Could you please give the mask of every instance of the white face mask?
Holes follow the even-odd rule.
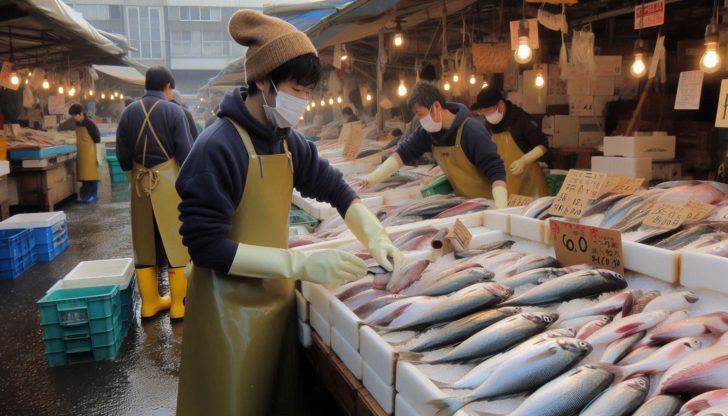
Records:
[[[491,124],[494,124],[492,125],[498,124],[502,121],[503,117],[503,113],[499,112],[496,108],[495,112],[485,116],[486,120]]]
[[[420,119],[420,123],[425,131],[432,133],[436,133],[442,131],[442,121],[438,122],[434,121],[431,114],[432,108],[431,108],[426,117]]]
[[[266,117],[273,125],[279,128],[288,128],[296,125],[305,111],[308,104],[307,100],[301,99],[281,91],[278,91],[275,85],[271,80],[271,84],[276,92],[276,100],[275,107],[268,106],[263,92],[263,99],[265,103],[263,106]]]

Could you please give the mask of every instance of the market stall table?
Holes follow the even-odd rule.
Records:
[[[76,194],[77,190],[76,165],[77,154],[75,150],[40,158],[11,160],[11,169],[10,178],[15,182],[17,189],[17,204],[21,207],[31,207],[38,208],[44,211],[53,211],[56,204]]]

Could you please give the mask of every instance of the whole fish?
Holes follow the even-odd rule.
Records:
[[[566,308],[560,308],[560,322],[568,320],[572,318],[583,316],[611,314],[621,310],[631,310],[633,299],[633,292],[628,290],[617,293],[602,300],[585,307],[573,308],[569,311],[561,311]]]
[[[636,374],[652,374],[664,372],[673,364],[682,358],[695,351],[699,350],[703,347],[703,343],[699,338],[693,337],[686,337],[674,341],[662,347],[647,357],[633,364],[620,367],[622,375],[625,379]]]
[[[456,259],[461,259],[474,256],[479,255],[498,249],[509,249],[515,242],[511,240],[496,241],[498,242],[488,243],[474,248],[470,248],[466,250],[459,251],[455,251],[454,255]]]
[[[442,322],[451,321],[496,304],[512,295],[512,289],[504,287],[496,283],[486,282],[469,286],[445,296],[433,297],[413,297],[408,299],[429,299],[429,302],[422,302],[412,307],[408,305],[406,300],[401,300],[387,306],[395,305],[393,310],[388,310],[382,318],[379,314],[383,309],[374,313],[367,319],[367,323],[378,325],[387,325],[386,331],[397,331],[411,328],[424,327]]]
[[[532,218],[536,218],[540,216],[543,212],[548,210],[551,206],[556,197],[550,196],[546,197],[542,197],[535,200],[523,208],[521,215],[527,217]]]
[[[347,283],[335,289],[334,294],[340,300],[344,301],[357,294],[372,288],[373,279],[373,275],[368,275],[358,280]]]
[[[634,206],[626,212],[623,218],[610,226],[612,228],[625,232],[638,228],[644,219],[658,200],[659,195],[651,195],[646,197],[642,202]]]
[[[577,333],[576,338],[584,340],[599,329],[605,326],[611,322],[611,317],[607,316],[602,316],[602,317],[591,321],[585,324],[581,327]]]
[[[627,194],[615,194],[607,193],[590,203],[587,208],[584,212],[582,216],[584,218],[594,215],[600,214],[605,212],[611,208],[616,203],[620,200],[628,196]]]
[[[454,383],[434,383],[439,386],[451,389],[473,389],[482,383],[504,362],[514,355],[518,355],[522,351],[529,348],[534,345],[546,340],[557,338],[573,338],[576,331],[572,328],[561,328],[559,329],[554,329],[535,335],[512,349],[502,353],[493,356],[484,361],[471,370]]]
[[[419,203],[413,204],[402,211],[399,215],[403,217],[414,216],[429,219],[446,210],[460,205],[466,199],[458,197],[450,197],[445,199],[439,199],[432,201],[423,201]]]
[[[624,358],[617,363],[620,365],[630,365],[645,359],[657,351],[660,348],[655,346],[646,345],[634,349],[624,356]]]
[[[712,233],[704,235],[692,242],[679,248],[679,251],[692,250],[698,249],[714,245],[728,239],[728,233],[717,231]]]
[[[660,291],[649,291],[642,293],[642,295],[635,299],[632,309],[631,314],[637,314],[642,312],[646,306],[650,302],[661,295]]]
[[[728,331],[728,312],[717,312],[700,316],[690,318],[658,326],[649,336],[650,340],[656,342],[668,342],[679,338],[691,336],[698,336],[709,333],[714,335],[719,336]]]
[[[550,267],[556,267],[560,265],[555,258],[549,256],[535,255],[528,255],[522,258],[521,258],[514,263],[509,265],[504,265],[496,270],[494,280],[499,281],[529,270]]]
[[[638,377],[626,380],[611,387],[604,392],[584,409],[580,412],[580,416],[629,416],[644,403],[650,385],[648,377]]]
[[[728,346],[718,344],[708,348],[693,352],[675,363],[665,372],[658,388],[659,393],[702,393],[717,389],[728,388]]]
[[[459,215],[470,213],[483,211],[489,208],[489,205],[483,200],[474,199],[463,202],[458,205],[443,211],[434,216],[434,218],[446,218],[454,216]]]
[[[393,240],[392,243],[395,247],[401,247],[411,241],[415,240],[419,237],[424,236],[433,236],[439,231],[432,227],[427,227],[407,232]]]
[[[690,316],[688,312],[683,310],[684,311],[677,311],[673,312],[657,327],[653,328],[647,332],[645,336],[639,342],[633,346],[633,350],[640,347],[653,345],[659,343],[651,338],[653,332],[660,328],[669,324],[673,322],[681,321],[689,318]]]
[[[369,289],[359,293],[345,300],[343,303],[358,315],[366,314],[368,308],[376,308],[374,305],[366,306],[370,303],[379,299],[396,299],[401,296],[386,291],[375,289]],[[389,302],[382,304],[385,305],[389,303]]]
[[[618,339],[655,327],[663,321],[669,316],[669,312],[660,310],[661,311],[645,312],[630,316],[614,321],[600,329],[587,338],[586,341],[593,345],[607,344]]]
[[[526,253],[514,251],[505,251],[498,254],[494,251],[492,255],[488,253],[468,259],[470,262],[474,262],[489,270],[496,271],[498,268],[516,261],[528,255]]]
[[[664,310],[672,312],[677,311],[684,310],[690,307],[690,305],[698,301],[699,297],[690,291],[683,291],[681,292],[676,292],[663,295],[654,299],[645,306],[644,312],[648,312],[656,310]]]
[[[716,405],[702,411],[696,414],[695,416],[728,416],[728,404],[719,404],[721,405]]]
[[[559,320],[555,326],[560,327],[571,327],[579,329],[585,325],[593,321],[598,320],[606,319],[611,320],[611,317],[607,315],[588,315],[586,316],[580,316],[565,320]]]
[[[697,250],[702,253],[714,255],[722,257],[728,257],[728,241],[724,241],[719,243],[701,248]]]
[[[686,402],[680,409],[680,415],[694,415],[702,411],[718,405],[728,404],[728,388],[724,389],[720,389],[707,392],[699,395]]]
[[[521,312],[521,308],[517,307],[503,307],[505,308],[492,309],[472,314],[449,323],[444,326],[431,329],[419,335],[406,343],[406,348],[411,351],[416,352],[420,352],[429,351],[459,342],[503,319]]]
[[[576,414],[607,388],[615,376],[605,368],[594,365],[583,365],[567,372],[561,376],[549,382],[526,398],[509,416],[564,416]]]
[[[714,228],[710,225],[706,224],[696,224],[698,225],[690,226],[675,234],[655,244],[655,247],[662,248],[669,250],[675,250],[696,240],[705,234],[713,232]]]
[[[496,354],[512,347],[538,333],[542,332],[558,318],[558,314],[541,312],[529,312],[515,315],[500,321],[482,330],[468,338],[444,356],[428,362],[434,364],[460,362],[466,362]]]
[[[633,416],[673,416],[677,413],[684,401],[677,397],[670,395],[657,395],[648,400],[633,413]]]
[[[407,264],[396,281],[390,280],[385,286],[387,290],[394,293],[398,293],[408,287],[421,278],[424,271],[429,265],[431,261],[425,260],[420,260]],[[383,287],[375,287],[376,288],[383,289]]]
[[[445,295],[461,289],[475,283],[480,283],[492,280],[494,276],[493,272],[487,270],[483,268],[477,267],[467,269],[445,277],[433,282],[425,288],[416,291],[411,295],[418,296],[436,296]]]
[[[438,409],[437,416],[451,416],[458,410],[471,402],[498,398],[526,392],[536,389],[559,375],[573,366],[591,351],[591,346],[583,341],[571,338],[558,338],[550,340],[546,340],[521,351],[516,355],[510,355],[508,360],[504,362],[479,386],[468,395],[458,398],[437,399],[427,402]]]
[[[605,212],[604,217],[599,226],[606,228],[612,228],[621,221],[635,214],[643,204],[648,203],[661,191],[649,190],[642,192],[637,192],[618,201],[608,210]]]
[[[607,269],[596,269],[592,270],[574,272],[543,283],[528,290],[523,293],[504,302],[502,306],[519,306],[540,305],[566,301],[582,297],[596,296],[608,292],[626,288],[627,284],[622,275]]]
[[[594,269],[589,265],[577,265],[560,268],[548,267],[538,268],[521,272],[515,275],[500,280],[499,283],[505,286],[513,288],[528,285],[536,285],[548,280],[578,271]]]
[[[697,184],[674,187],[667,190],[661,195],[659,202],[670,202],[683,204],[692,201],[700,202],[706,204],[710,204],[723,198],[724,193],[707,183],[701,183]]]
[[[645,331],[642,331],[614,341],[609,344],[605,350],[599,362],[610,364],[614,364],[620,361],[622,358],[626,356],[631,347],[641,339],[645,335]]]

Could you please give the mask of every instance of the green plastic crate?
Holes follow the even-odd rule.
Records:
[[[120,296],[118,284],[101,286],[59,289],[47,294],[37,302],[40,313],[40,321],[42,326],[57,324],[64,327],[88,325],[93,333],[106,331],[113,328],[113,316],[120,314]],[[110,325],[109,329],[101,329],[100,325]]]
[[[94,334],[89,333],[87,329],[84,331],[79,331],[75,328],[64,331],[62,337],[48,339],[44,339],[46,354],[63,352],[65,353],[88,352],[95,348],[104,347],[113,344],[121,337],[123,338],[123,330],[120,318],[117,316],[114,320],[113,330]]]
[[[556,196],[561,188],[567,175],[563,174],[558,174],[546,173],[545,175],[546,179],[547,187],[551,196]]]
[[[99,361],[114,360],[117,356],[124,338],[122,335],[115,342],[108,345],[97,347],[92,347],[90,351],[58,352],[46,354],[49,367],[55,367]]]
[[[107,159],[109,166],[109,171],[111,178],[112,183],[116,183],[127,182],[128,180],[125,174],[120,165],[116,156],[108,156]]]
[[[446,195],[453,192],[453,189],[446,175],[442,175],[435,179],[430,183],[422,188],[421,188],[420,192],[423,197],[426,197],[438,194]]]

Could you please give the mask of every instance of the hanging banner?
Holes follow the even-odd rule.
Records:
[[[728,80],[725,79],[721,81],[721,85],[718,102],[718,106],[716,116],[715,127],[728,128]]]
[[[664,24],[665,8],[665,1],[663,0],[652,1],[643,5],[639,5],[635,7],[634,16],[635,21],[634,26],[635,30],[662,25]]]
[[[695,110],[699,109],[704,72],[700,70],[694,70],[692,71],[683,71],[680,74],[674,107],[677,110]]]

